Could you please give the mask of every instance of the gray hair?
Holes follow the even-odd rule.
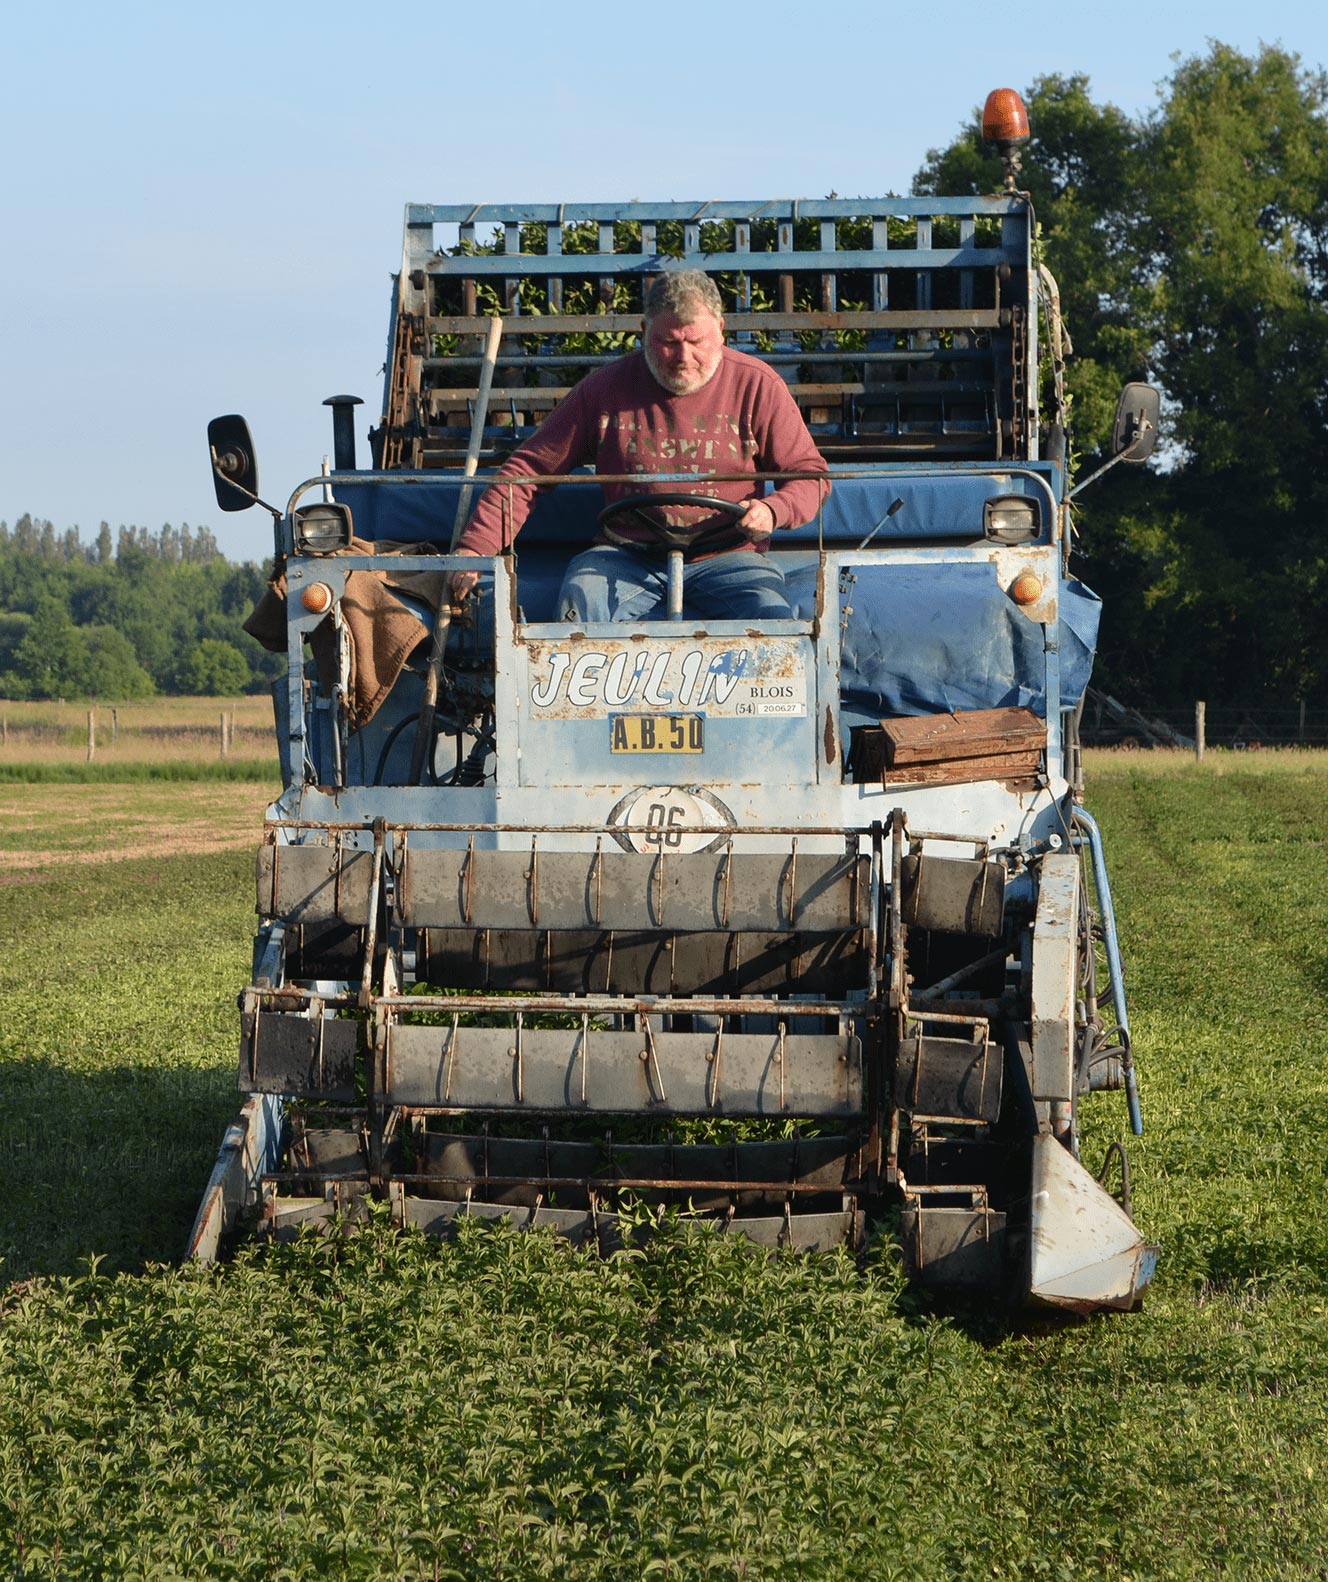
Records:
[[[649,321],[664,313],[672,314],[682,323],[692,323],[699,309],[705,309],[718,319],[723,317],[723,303],[719,291],[709,276],[699,269],[670,270],[657,278],[647,294],[644,306],[644,317]]]

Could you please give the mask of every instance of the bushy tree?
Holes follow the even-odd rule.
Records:
[[[176,673],[176,686],[180,692],[198,695],[227,696],[243,692],[249,684],[251,677],[249,662],[233,644],[213,638],[204,638],[186,654]]]
[[[1027,92],[1032,138],[1021,177],[1034,197],[1047,262],[1058,279],[1077,354],[1068,375],[1077,447],[1088,454],[1102,448],[1119,384],[1147,373],[1167,395],[1167,443],[1148,470],[1118,471],[1086,497],[1078,518],[1086,572],[1106,598],[1102,651],[1104,682],[1140,701],[1161,704],[1206,697],[1328,697],[1328,666],[1321,635],[1328,626],[1328,563],[1322,545],[1328,506],[1328,167],[1328,82],[1280,47],[1264,47],[1251,56],[1215,43],[1206,54],[1179,62],[1151,114],[1135,120],[1092,100],[1087,77],[1040,77]],[[997,190],[998,162],[982,148],[977,114],[947,149],[931,152],[914,185],[919,192]]]
[[[120,632],[109,626],[82,627],[87,649],[87,668],[83,690],[88,696],[116,701],[148,697],[156,691],[152,679],[139,663],[129,642]]]
[[[88,654],[86,639],[72,621],[63,605],[47,596],[39,601],[26,630],[14,651],[11,670],[15,696],[42,699],[84,695],[86,689]]]

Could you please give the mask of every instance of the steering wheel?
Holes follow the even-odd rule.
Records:
[[[656,546],[664,550],[687,550],[729,536],[736,548],[745,536],[732,534],[732,525],[743,518],[750,502],[736,502],[697,493],[662,492],[626,497],[610,503],[599,512],[597,522],[605,538],[613,545],[639,550]],[[667,527],[648,514],[650,507],[679,506],[702,509],[731,519],[697,533]],[[618,516],[628,516],[650,533],[654,545],[643,546],[641,542],[626,535],[612,525]]]

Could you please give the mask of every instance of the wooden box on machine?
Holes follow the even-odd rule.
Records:
[[[1032,780],[1040,770],[1046,745],[1046,723],[1025,706],[882,719],[878,725],[854,728],[849,764],[857,781],[879,781],[891,785],[946,785],[992,779],[1011,781]]]

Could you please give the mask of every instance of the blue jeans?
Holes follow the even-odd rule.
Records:
[[[570,560],[558,597],[559,618],[579,622],[626,622],[665,618],[667,595],[667,562],[613,546],[595,546]],[[792,613],[784,591],[784,574],[768,557],[749,551],[734,551],[695,561],[684,566],[684,608],[688,614],[719,619],[789,619]]]

